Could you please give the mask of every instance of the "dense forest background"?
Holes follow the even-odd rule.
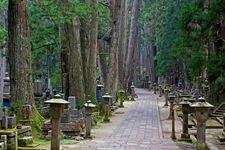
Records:
[[[30,45],[32,68],[32,80],[41,79],[46,84],[45,89],[50,88],[49,79],[51,79],[51,88],[55,88],[65,93],[66,97],[69,95],[75,95],[82,104],[86,98],[95,99],[96,84],[97,80],[105,84],[105,90],[114,95],[119,88],[126,87],[129,82],[134,82],[138,86],[143,86],[142,82],[148,78],[152,83],[177,85],[179,80],[182,79],[185,89],[202,88],[206,80],[209,82],[210,99],[215,102],[222,100],[225,93],[225,16],[225,0],[134,0],[63,0],[59,1],[55,0],[32,0],[27,2],[29,30],[30,35],[29,39]],[[10,6],[7,0],[0,0],[0,48],[6,47],[9,40],[8,31],[7,13]],[[10,63],[11,57],[7,57]],[[9,56],[7,52],[5,56]]]

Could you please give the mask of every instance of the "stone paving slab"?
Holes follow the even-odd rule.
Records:
[[[160,119],[158,107],[156,98],[149,91],[141,89],[136,89],[136,94],[138,95],[138,99],[134,102],[134,105],[130,109],[124,116],[113,131],[111,135],[105,137],[99,138],[97,137],[92,140],[86,140],[74,145],[65,145],[61,146],[61,150],[71,150],[75,149],[86,150],[149,150],[176,150],[180,149],[172,140],[168,139],[163,139],[162,128],[160,123]]]

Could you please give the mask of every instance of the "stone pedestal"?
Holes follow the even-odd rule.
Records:
[[[124,95],[125,91],[123,90],[121,90],[119,91],[120,95],[120,107],[124,107],[123,103],[124,101]]]
[[[87,102],[84,106],[85,106],[86,121],[86,129],[85,138],[91,138],[91,131],[92,117],[91,118],[93,108],[97,107],[93,104],[92,104],[90,100],[88,101]]]
[[[188,115],[190,107],[190,103],[186,101],[182,101],[181,103],[180,101],[180,105],[182,106],[183,119],[182,128],[181,140],[184,141],[190,142],[191,141],[190,136],[190,134],[188,132]]]
[[[168,103],[168,97],[169,89],[164,89],[164,92],[165,102],[164,106],[169,106]]]
[[[4,138],[6,138],[5,136],[7,136],[7,141],[6,139],[7,143],[7,150],[17,150],[18,145],[17,142],[17,132],[15,128],[11,129],[3,130],[0,130],[1,141],[2,140],[2,136],[4,136]]]
[[[65,104],[69,104],[69,102],[59,98],[61,97],[60,95],[58,96],[59,95],[55,96],[55,98],[45,101],[45,103],[51,104],[50,105],[50,109],[51,123],[52,127],[51,144],[51,150],[59,150],[60,148],[60,120],[63,110],[64,107],[62,106]]]
[[[159,97],[162,97],[162,87],[163,86],[159,85]]]
[[[151,85],[151,81],[148,81],[149,91],[152,89]]]
[[[153,85],[154,94],[156,94],[157,89],[156,84],[155,82]]]
[[[51,141],[51,150],[59,150],[60,144],[60,118],[62,113],[63,105],[56,104],[52,104],[50,107],[51,113],[50,111],[51,115],[51,119],[52,129],[51,138],[52,136]]]
[[[96,98],[98,103],[101,103],[102,101],[102,90],[104,86],[101,84],[97,84],[96,89]]]
[[[197,149],[202,150],[206,149],[207,147],[205,140],[206,120],[207,122],[208,116],[208,112],[209,108],[211,108],[214,106],[212,105],[207,102],[199,101],[201,102],[197,102],[191,105],[191,107],[195,108],[195,112],[197,123]]]
[[[174,103],[176,95],[175,97],[174,93],[170,92],[168,95],[169,100],[170,104],[170,115],[168,119],[171,119],[172,121],[172,128],[171,137],[172,139],[176,139],[175,130],[175,123],[174,108]]]
[[[171,117],[172,121],[172,126],[171,137],[174,141],[176,139],[175,130],[175,120],[174,111],[173,102],[172,105],[171,115],[172,119]]]
[[[168,119],[172,119],[172,115],[173,109],[175,98],[176,97],[171,91],[168,95],[168,97],[170,104],[170,114],[168,118]]]
[[[109,116],[110,112],[110,103],[112,96],[107,93],[105,93],[107,94],[103,96],[104,102],[104,114],[105,112],[104,116],[104,120],[102,121],[106,122],[110,122]]]
[[[131,89],[131,101],[135,101],[134,96],[135,98],[135,89],[134,89],[135,87],[132,82]]]

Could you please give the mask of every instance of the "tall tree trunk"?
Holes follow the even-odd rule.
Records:
[[[97,43],[98,47],[98,60],[97,58],[98,62],[98,66],[100,71],[100,82],[106,83],[107,69],[105,58],[104,49],[104,40],[102,39],[98,39],[98,45]]]
[[[119,18],[119,36],[118,41],[119,39],[118,48],[119,52],[118,57],[118,68],[119,74],[118,72],[119,78],[119,86],[123,86],[122,83],[123,83],[124,73],[124,59],[126,51],[127,37],[127,27],[128,15],[128,11],[129,1],[131,0],[122,0],[121,2],[121,6]]]
[[[68,99],[68,96],[75,96],[77,100],[78,103],[80,104],[84,103],[85,98],[84,83],[83,73],[82,60],[81,54],[80,39],[80,21],[78,17],[75,17],[69,20],[65,20],[65,22],[60,25],[60,30],[61,50],[62,48],[61,57],[62,76],[63,82],[63,86],[65,97],[65,99]],[[62,13],[66,15],[66,12],[64,12],[65,8],[65,4],[70,4],[66,1],[64,1],[64,2],[61,7],[62,7]]]
[[[8,30],[9,40],[8,44],[9,52],[10,77],[10,88],[11,86],[10,93],[11,97],[10,100],[13,107],[15,107],[17,114],[17,119],[21,119],[22,113],[22,105],[26,103],[30,104],[32,107],[32,118],[34,122],[35,127],[40,129],[40,121],[42,118],[37,111],[34,100],[33,90],[32,77],[31,60],[30,41],[30,37],[28,21],[28,11],[27,0],[19,0],[15,1],[13,0],[9,0],[8,9]]]
[[[71,27],[71,31],[69,35],[70,37],[70,44],[71,44],[69,52],[69,95],[74,96],[76,96],[76,98],[80,103],[84,103],[85,102],[85,98],[84,83],[82,61],[81,57],[80,38],[80,22],[78,17],[75,17],[72,22],[73,24]]]
[[[116,0],[118,1],[111,0],[110,10],[111,12],[111,26],[110,43],[110,64],[107,82],[107,90],[110,94],[114,94],[115,90],[117,89],[118,77],[118,54],[119,54],[118,50],[118,46],[119,30],[120,32],[119,27],[118,16],[119,14],[121,2],[121,0]]]
[[[124,84],[127,85],[128,85],[129,79],[130,81],[131,72],[133,64],[134,58],[135,45],[137,40],[137,23],[138,19],[139,3],[138,5],[139,0],[134,0],[132,10],[132,15],[131,20],[130,31],[128,47],[128,51],[126,63],[126,69],[124,79]]]
[[[90,24],[91,25],[89,31],[90,29],[90,47],[88,55],[87,73],[86,78],[86,85],[89,85],[87,86],[86,87],[86,94],[89,95],[90,95],[91,100],[96,99],[96,64],[97,46],[97,42],[98,24],[98,15],[97,10],[98,0],[92,0],[90,3],[90,5],[92,12]]]

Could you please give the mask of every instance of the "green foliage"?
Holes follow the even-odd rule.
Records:
[[[153,33],[150,39],[147,39],[157,47],[157,69],[158,75],[167,75],[174,71],[182,70],[184,64],[186,64],[189,78],[190,81],[195,81],[195,79],[202,75],[206,69],[211,86],[211,91],[214,91],[214,94],[225,93],[223,85],[225,74],[224,70],[225,58],[225,35],[225,24],[224,20],[225,12],[225,0],[209,1],[185,0],[181,1],[165,0],[151,0],[146,2],[146,7],[142,10],[139,22],[140,25],[151,29]],[[205,55],[208,50],[209,56]]]

